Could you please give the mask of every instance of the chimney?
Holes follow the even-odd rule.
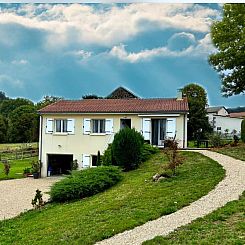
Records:
[[[183,99],[182,90],[183,89],[178,89],[177,92],[177,100],[182,100]]]

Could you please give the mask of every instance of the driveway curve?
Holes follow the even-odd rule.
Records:
[[[4,180],[0,181],[0,220],[12,218],[18,215],[23,212],[33,208],[31,202],[35,195],[36,189],[41,190],[43,194],[43,198],[46,202],[50,196],[46,192],[50,190],[51,185],[60,179],[60,177],[49,177],[47,178],[34,179],[32,178],[27,178],[11,180]]]
[[[205,150],[198,150],[194,152],[198,152],[220,163],[226,171],[226,177],[211,191],[206,195],[196,201],[174,213],[167,215],[146,223],[133,229],[118,234],[110,238],[97,243],[99,245],[137,245],[147,240],[153,239],[156,236],[164,236],[178,228],[187,224],[200,217],[202,217],[223,206],[228,202],[239,199],[239,197],[245,189],[245,162],[222,154]]]

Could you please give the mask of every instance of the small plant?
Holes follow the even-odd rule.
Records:
[[[37,189],[36,192],[34,199],[33,198],[31,203],[35,209],[39,209],[44,206],[44,202],[42,197],[43,195],[39,189]]]
[[[26,178],[30,173],[31,175],[32,169],[30,167],[27,167],[23,169],[23,174]]]
[[[218,147],[222,146],[222,140],[221,133],[215,132],[213,132],[213,133],[209,135],[209,138],[210,142],[213,146],[214,147]]]
[[[8,161],[9,160],[6,160],[2,161],[2,162],[4,166],[4,172],[7,177],[8,177],[10,170],[11,166]]]
[[[78,163],[77,159],[76,159],[72,161],[71,164],[71,170],[77,170],[78,168]]]
[[[231,146],[237,146],[239,141],[239,137],[238,136],[234,134],[233,137],[233,143],[232,141]]]
[[[110,143],[107,148],[104,152],[103,156],[102,157],[102,164],[103,166],[107,166],[114,165],[114,161],[115,162],[112,155],[112,146]]]
[[[41,163],[40,159],[39,161],[33,161],[32,164],[32,172],[34,179],[37,179],[39,176],[40,169]]]

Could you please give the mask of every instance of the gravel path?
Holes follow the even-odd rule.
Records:
[[[36,189],[42,190],[44,200],[47,201],[50,195],[44,193],[50,190],[49,189],[52,184],[60,179],[60,177],[50,177],[48,178],[43,178],[39,179],[27,178],[12,180],[6,180],[0,181],[0,220],[12,218],[27,210],[32,209],[31,200],[34,198]]]
[[[145,241],[152,239],[156,236],[164,236],[178,228],[187,224],[200,217],[202,217],[223,206],[228,202],[233,200],[237,200],[245,189],[245,162],[218,153],[205,150],[197,150],[202,154],[220,163],[226,171],[226,177],[211,191],[205,196],[176,212],[162,217],[156,220],[148,222],[131,230],[115,235],[115,236],[97,243],[99,245],[133,245],[140,244]]]

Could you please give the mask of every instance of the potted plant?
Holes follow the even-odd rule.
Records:
[[[33,162],[32,165],[32,171],[33,177],[34,179],[38,179],[39,178],[40,168],[40,161],[36,161],[38,162]]]
[[[33,170],[29,167],[27,167],[23,169],[23,173],[24,177],[27,177],[31,175],[32,171]]]

